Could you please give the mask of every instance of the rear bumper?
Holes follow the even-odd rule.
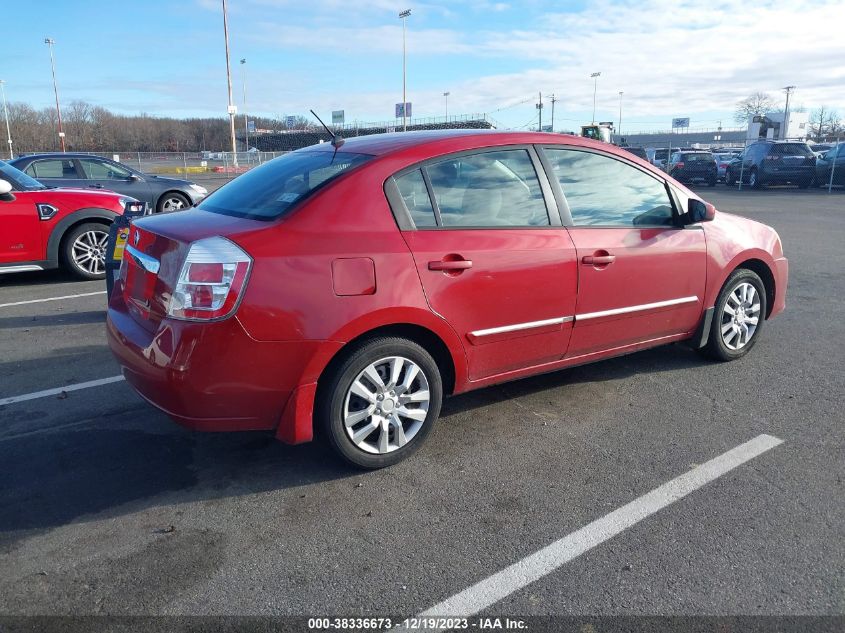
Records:
[[[122,297],[114,297],[108,310],[107,333],[109,344],[128,383],[145,399],[182,425],[195,430],[216,431],[270,430],[278,427],[287,402],[298,385],[304,370],[320,344],[314,341],[288,342],[259,342],[250,337],[236,318],[214,323],[197,323],[164,319],[153,334],[142,327],[123,309]],[[295,437],[302,438],[301,430]]]
[[[761,177],[764,182],[790,182],[795,183],[809,181],[815,176],[815,167],[787,169],[775,169],[767,168],[761,172]]]

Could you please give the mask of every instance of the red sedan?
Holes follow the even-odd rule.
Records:
[[[767,319],[784,310],[788,267],[777,233],[766,225],[720,212],[649,164],[614,146],[575,137],[535,133],[435,131],[362,137],[300,150],[260,166],[220,189],[191,211],[135,221],[108,314],[108,339],[129,383],[146,399],[189,428],[204,430],[271,430],[289,444],[310,441],[316,425],[341,456],[362,468],[384,467],[405,458],[422,444],[438,417],[443,396],[682,340],[719,361],[740,358],[754,346]]]
[[[112,192],[86,189],[50,188],[0,160],[0,274],[42,270],[63,267],[82,279],[105,279],[105,259],[109,228],[115,218],[123,213],[128,202],[137,203],[135,199]]]

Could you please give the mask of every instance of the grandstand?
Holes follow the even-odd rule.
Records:
[[[291,151],[319,143],[331,141],[331,136],[317,124],[306,129],[263,132],[250,134],[249,145],[259,150],[268,152]],[[487,114],[472,114],[446,117],[436,117],[421,119],[408,119],[407,131],[422,130],[453,129],[492,129],[497,127]],[[341,126],[332,126],[333,130],[344,138],[399,131],[403,130],[401,120],[395,121],[372,123],[354,123]],[[243,142],[242,133],[238,141]]]

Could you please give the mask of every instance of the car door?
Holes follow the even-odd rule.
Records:
[[[149,185],[142,177],[135,174],[124,166],[112,161],[97,157],[78,159],[88,188],[106,189],[130,196],[142,201],[149,202],[151,198]]]
[[[402,234],[413,255],[430,308],[445,319],[462,339],[468,362],[471,381],[561,359],[568,345],[576,299],[577,279],[574,244],[562,224],[548,183],[533,148],[524,146],[490,149],[452,155],[400,173],[392,181],[394,195],[407,215],[409,229]]]
[[[86,186],[85,179],[76,160],[72,158],[57,158],[34,159],[23,171],[28,175],[38,180],[48,187],[62,187],[81,188]]]
[[[565,199],[568,229],[577,250],[579,287],[573,332],[566,356],[577,357],[689,332],[697,327],[703,312],[706,257],[705,236],[700,226],[682,227],[676,223],[673,198],[664,180],[627,161],[599,151],[572,148],[546,147],[544,151],[551,172]]]
[[[10,264],[43,260],[39,213],[33,198],[33,192],[14,191],[15,200],[9,201],[0,200],[0,260],[0,264]]]

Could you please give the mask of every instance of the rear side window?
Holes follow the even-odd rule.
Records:
[[[398,189],[416,227],[436,227],[436,220],[432,204],[422,174],[421,170],[415,170],[396,179]]]
[[[36,178],[81,178],[77,171],[74,160],[51,159],[49,160],[41,160],[31,163],[24,171],[29,175]]]
[[[670,226],[674,224],[671,200],[664,183],[635,167],[609,156],[577,150],[545,148],[555,176],[558,180],[569,205],[574,226]]]
[[[322,151],[297,151],[270,161],[243,174],[205,199],[198,207],[203,210],[226,215],[262,220],[273,220],[278,218],[316,189],[349,170],[366,162],[372,158],[368,155],[344,152]]]
[[[536,171],[526,149],[491,151],[451,158],[425,167],[440,213],[442,225],[446,227],[516,227],[549,226],[550,222]]]

